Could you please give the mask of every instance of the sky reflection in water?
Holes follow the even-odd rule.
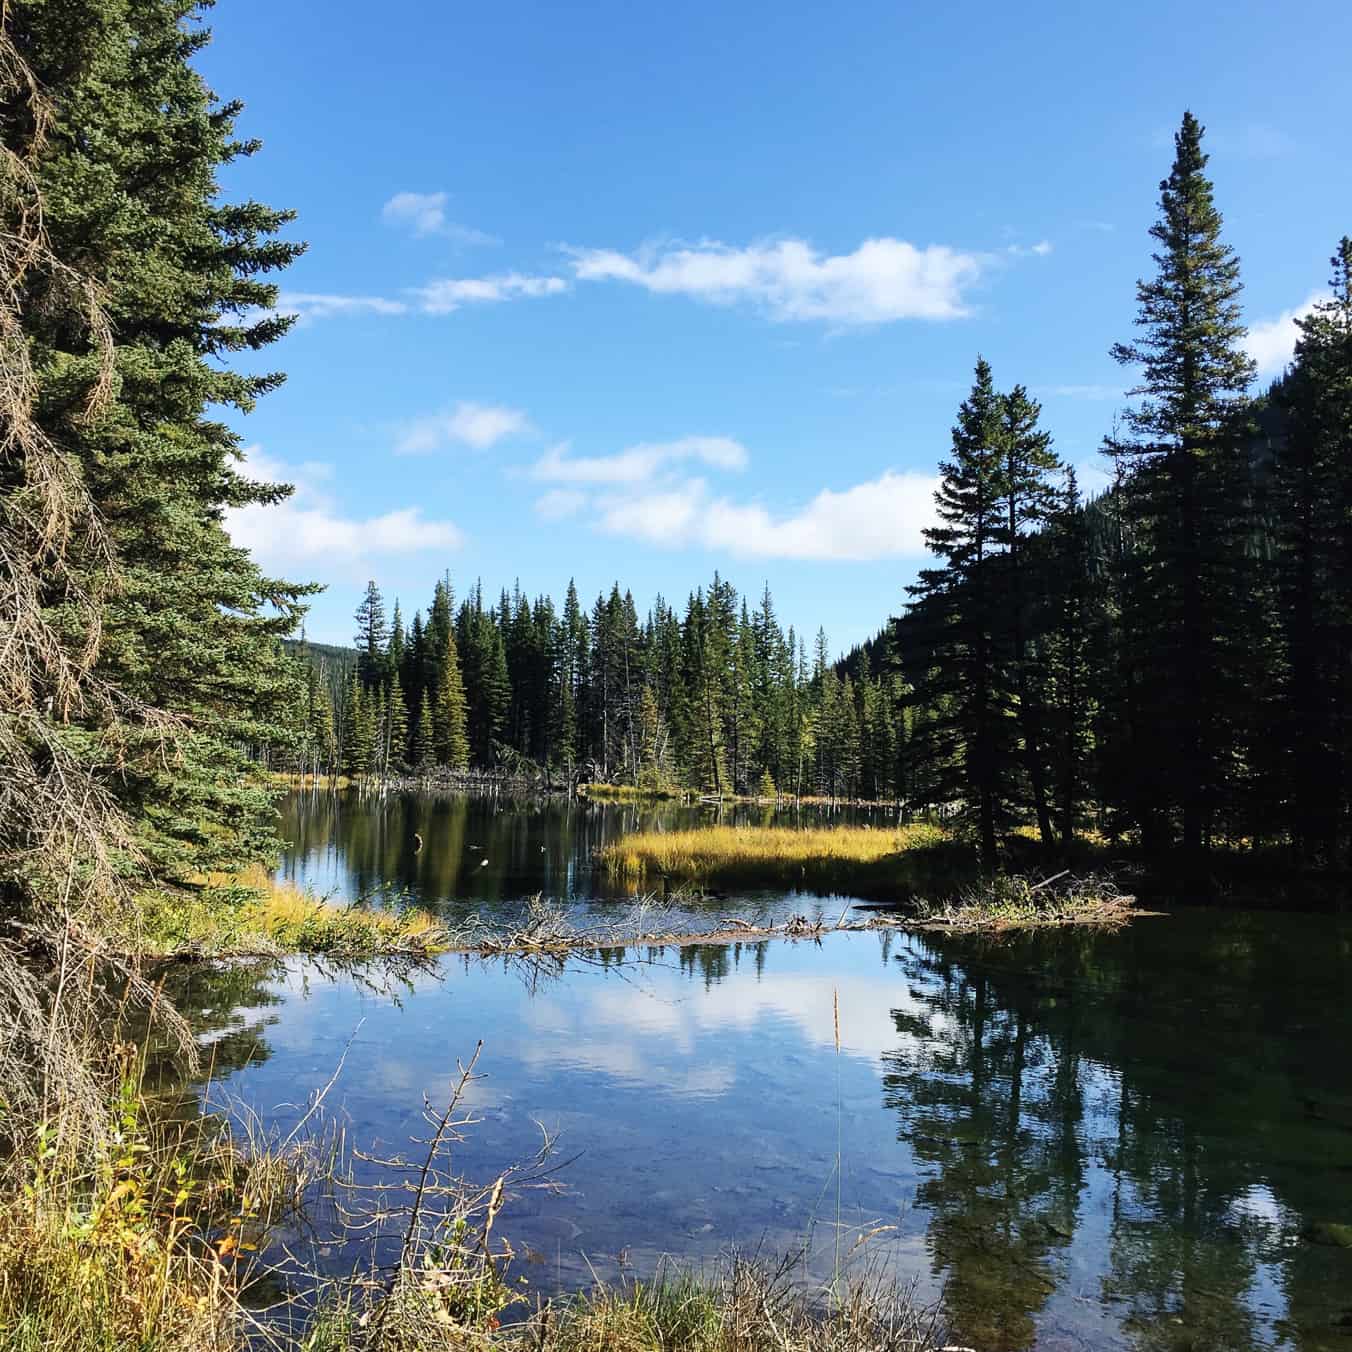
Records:
[[[1352,1347],[1352,1251],[1307,1239],[1312,1222],[1352,1222],[1352,1102],[1347,985],[1352,939],[1337,919],[1188,913],[1140,923],[1121,935],[1052,934],[995,944],[854,934],[811,943],[706,946],[571,961],[553,977],[456,957],[394,999],[297,963],[221,997],[205,972],[192,977],[186,1003],[213,1009],[204,1024],[233,1027],[232,1064],[254,1046],[252,1063],[229,1078],[229,1091],[285,1121],[308,1090],[325,1082],[360,1022],[334,1100],[356,1141],[402,1149],[419,1130],[422,1091],[438,1097],[481,1036],[486,1044],[474,1096],[484,1119],[457,1156],[462,1170],[483,1177],[537,1147],[537,1121],[560,1135],[560,1154],[573,1156],[564,1197],[527,1194],[506,1212],[507,1233],[532,1256],[523,1270],[539,1285],[580,1283],[625,1261],[644,1272],[665,1252],[702,1260],[732,1241],[779,1251],[810,1240],[812,1272],[829,1277],[834,1259],[836,1133],[841,1149],[841,1219],[846,1226],[894,1225],[867,1250],[945,1306],[959,1338],[977,1348],[1331,1349]],[[834,1052],[832,991],[839,991],[842,1050]]]

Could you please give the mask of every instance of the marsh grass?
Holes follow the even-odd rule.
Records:
[[[1038,883],[1024,876],[1000,876],[965,890],[957,899],[934,903],[919,901],[914,908],[914,923],[921,928],[959,932],[979,931],[989,933],[1063,926],[1119,927],[1146,913],[1137,909],[1135,897],[1121,892],[1111,880],[1098,877],[1053,877]]]
[[[580,784],[578,790],[580,796],[601,801],[631,802],[684,800],[689,795],[677,789],[661,786],[639,786],[593,782]]]
[[[135,937],[141,956],[212,957],[278,956],[287,953],[325,954],[338,957],[430,956],[448,947],[447,929],[424,909],[394,904],[334,904],[292,883],[274,881],[260,867],[235,875],[213,874],[192,880],[191,885],[178,891],[143,894],[138,900],[138,930]]]
[[[247,1322],[240,1297],[262,1270],[261,1255],[273,1227],[300,1209],[307,1191],[327,1163],[314,1138],[278,1140],[184,1108],[182,1101],[165,1104],[147,1093],[141,1077],[145,1051],[130,1043],[88,1043],[86,1051],[103,1059],[105,1099],[102,1118],[92,1129],[84,1108],[52,1092],[41,1121],[10,1125],[9,1149],[0,1168],[0,1348],[5,1352],[100,1352],[135,1348],[150,1352],[212,1352],[239,1349]]]
[[[634,883],[662,880],[760,887],[780,886],[828,892],[848,891],[863,896],[909,896],[944,873],[962,869],[968,852],[940,828],[925,823],[887,828],[860,826],[798,828],[718,825],[669,832],[651,831],[629,834],[602,849],[599,860],[611,876]]]

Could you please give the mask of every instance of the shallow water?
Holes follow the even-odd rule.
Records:
[[[780,1251],[806,1244],[810,1272],[826,1278],[861,1230],[886,1225],[863,1249],[944,1307],[956,1339],[975,1348],[1334,1349],[1352,1347],[1352,1251],[1321,1242],[1320,1223],[1352,1224],[1352,929],[1344,918],[1185,911],[1108,934],[1049,932],[1005,941],[837,933],[820,944],[783,941],[579,956],[553,972],[458,957],[385,992],[297,961],[265,970],[187,973],[181,996],[216,1049],[218,1088],[287,1125],[348,1052],[330,1101],[356,1142],[402,1149],[421,1128],[422,1092],[443,1097],[458,1060],[485,1043],[473,1100],[484,1120],[458,1149],[457,1167],[484,1178],[536,1148],[540,1124],[558,1133],[564,1195],[525,1192],[501,1220],[533,1284],[566,1287],[628,1267],[643,1273],[665,1252],[702,1261],[733,1242]],[[327,842],[312,830],[289,865],[294,875],[371,878],[377,865],[350,860],[341,805]],[[526,868],[508,864],[490,892],[437,893],[415,872],[423,897],[468,906],[538,890]],[[605,906],[583,879],[579,850],[561,837],[549,860],[579,906]],[[475,830],[527,860],[537,827],[508,819],[489,831]],[[580,818],[588,842],[615,829],[595,808]],[[835,1049],[833,997],[839,999],[840,1052]],[[804,909],[802,897],[765,901]]]

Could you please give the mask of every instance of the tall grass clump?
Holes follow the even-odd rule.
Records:
[[[156,1100],[142,1079],[148,1042],[137,1042],[128,1031],[152,1029],[156,1048],[192,1068],[196,1054],[175,1016],[133,978],[114,985],[94,957],[72,946],[45,972],[7,947],[0,951],[7,1014],[21,995],[20,1024],[6,1023],[0,1044],[0,1352],[207,1352],[243,1348],[247,1319],[239,1298],[256,1273],[269,1227],[298,1208],[313,1169],[307,1145],[293,1140],[284,1149],[261,1134],[241,1139],[219,1118],[199,1114],[193,1099]],[[16,977],[38,970],[53,978],[40,989],[16,988]]]
[[[669,832],[649,831],[629,834],[602,849],[600,860],[611,876],[635,883],[654,879],[749,886],[781,886],[823,891],[848,890],[863,894],[891,893],[908,894],[939,864],[951,868],[958,851],[950,837],[937,826],[920,823],[887,828],[863,826],[797,828],[717,825]]]
[[[171,893],[149,892],[138,899],[139,952],[151,956],[235,957],[309,953],[351,958],[431,955],[447,947],[448,935],[442,923],[424,909],[398,905],[334,904],[291,882],[275,880],[257,866],[235,875],[213,874],[196,879],[194,885]]]

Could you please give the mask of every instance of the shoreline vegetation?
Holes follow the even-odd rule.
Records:
[[[565,797],[602,802],[634,802],[704,804],[719,806],[752,805],[789,810],[800,807],[863,808],[903,810],[905,805],[895,798],[873,798],[815,793],[794,794],[777,790],[761,794],[722,792],[717,794],[687,787],[637,785],[620,782],[569,780],[539,769],[533,772],[480,770],[451,771],[440,767],[425,774],[401,773],[358,775],[312,771],[269,771],[272,782],[289,789],[334,791],[515,794]]]
[[[753,940],[819,938],[832,933],[892,930],[1002,933],[1009,930],[1076,925],[1116,927],[1144,913],[1108,879],[1059,875],[1040,883],[1014,875],[975,884],[937,900],[912,900],[904,906],[849,919],[850,901],[834,922],[797,915],[780,924],[757,925],[728,912],[703,927],[675,923],[672,912],[686,902],[702,905],[730,899],[684,885],[637,897],[610,922],[578,927],[564,908],[539,894],[525,905],[520,920],[510,927],[473,917],[451,924],[422,907],[364,902],[337,904],[255,869],[237,878],[209,877],[193,895],[148,897],[135,941],[113,946],[130,960],[237,960],[312,955],[355,961],[382,959],[429,960],[444,954],[562,958],[571,953],[633,947],[656,948]],[[821,853],[838,830],[805,832],[771,831],[767,834],[810,837],[797,851],[780,843],[780,867],[769,862],[760,876],[769,883],[811,863],[815,874],[838,867],[891,868],[892,852],[871,856],[858,845],[852,858],[848,845],[834,857]],[[911,831],[912,849],[933,848],[951,843],[926,831]],[[880,850],[894,842],[895,833],[874,831],[868,845]],[[634,850],[608,857],[630,864]],[[716,868],[689,873],[706,882]],[[752,866],[742,857],[735,866],[743,872]]]

